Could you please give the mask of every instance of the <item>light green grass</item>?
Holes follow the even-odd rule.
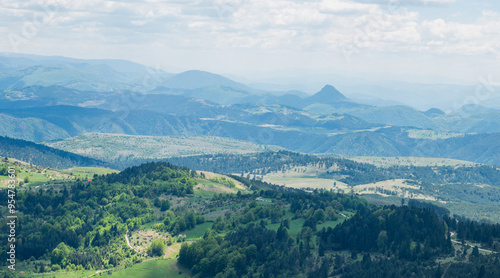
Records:
[[[348,158],[354,161],[362,163],[366,163],[381,167],[402,166],[471,166],[480,165],[480,164],[472,162],[462,160],[442,158],[424,157],[378,157],[361,156],[355,157]]]
[[[0,166],[13,167],[15,168],[15,175],[17,180],[23,182],[25,186],[35,186],[44,184],[51,181],[51,177],[58,181],[59,180],[71,180],[72,178],[67,175],[62,173],[57,170],[47,168],[47,169],[41,167],[33,166],[23,162],[20,164],[13,164],[12,162],[18,160],[9,159],[10,163],[0,162]],[[8,176],[0,176],[0,188],[6,188],[9,178]],[[24,183],[26,176],[29,180],[28,183]]]
[[[348,217],[348,218],[346,218],[342,217],[335,221],[325,221],[324,223],[318,224],[317,225],[317,229],[318,231],[322,229],[322,228],[326,228],[330,227],[333,228],[347,219],[351,217],[355,214],[354,213],[346,211],[341,212]],[[300,218],[296,219],[290,220],[290,227],[288,230],[289,235],[296,237],[297,235],[301,230],[305,221],[305,219],[303,218]],[[277,231],[280,225],[280,223],[272,223],[274,224],[270,224],[266,225],[266,228],[276,231]],[[287,212],[285,216],[283,217],[285,218],[292,219],[290,218],[294,215],[290,212]]]
[[[324,223],[318,224],[317,225],[317,229],[318,231],[324,228],[328,228],[329,227],[334,228],[341,223],[347,219],[342,217],[337,220],[333,221],[325,221]]]
[[[29,182],[24,184],[24,186],[38,186],[53,182],[56,183],[75,180],[77,178],[85,179],[92,178],[96,174],[101,175],[119,171],[105,168],[91,167],[77,167],[63,170],[34,166],[24,162],[20,161],[21,164],[13,164],[12,162],[19,160],[9,159],[10,163],[0,162],[0,166],[14,166],[16,170],[16,178],[20,181],[24,181],[27,176]],[[6,188],[8,177],[6,176],[0,176],[0,188]]]
[[[106,273],[102,275],[106,277],[123,278],[158,278],[162,277],[175,278],[180,278],[191,277],[188,271],[177,265],[177,261],[174,259],[169,259],[163,260],[152,260],[141,263],[128,268],[113,272],[112,276],[108,276]]]
[[[212,198],[215,194],[215,192],[202,189],[198,188],[194,188],[194,194],[198,196],[200,196],[206,198]]]
[[[71,171],[81,173],[101,174],[118,173],[119,171],[113,169],[96,167],[73,167],[75,168],[71,168],[67,169],[67,171]]]
[[[155,221],[146,223],[141,225],[139,230],[148,229],[152,229],[152,228],[155,224],[162,223],[163,223],[163,220],[158,220],[160,221]]]
[[[197,239],[203,236],[207,230],[212,228],[213,224],[212,222],[206,222],[199,225],[196,225],[192,230],[186,231],[184,233],[187,237],[186,236],[186,240],[190,240]]]
[[[300,232],[305,221],[305,219],[303,218],[299,218],[290,221],[290,227],[288,230],[289,235],[296,237],[299,232]],[[280,223],[272,223],[274,224],[269,224],[265,227],[268,229],[272,229],[271,230],[277,231],[280,225]]]
[[[35,274],[31,274],[25,273],[27,274],[21,274],[21,277],[46,278],[54,278],[52,277],[61,278],[80,278],[87,277],[97,272],[95,271],[97,270],[83,270],[85,271],[81,271],[67,272],[66,271],[52,272]],[[99,277],[99,275],[95,275],[97,276],[92,276],[95,277]]]
[[[101,160],[112,159],[116,159],[122,156],[130,155],[137,158],[160,159],[178,156],[195,155],[225,153],[244,154],[271,150],[272,151],[281,149],[280,147],[272,146],[259,145],[246,141],[220,137],[208,136],[186,137],[154,136],[148,136],[113,134],[91,133],[89,134],[82,134],[78,136],[57,142],[48,142],[44,143],[48,146]]]

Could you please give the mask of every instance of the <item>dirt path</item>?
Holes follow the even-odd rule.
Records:
[[[482,251],[494,254],[498,253],[498,252],[490,250],[479,248],[477,249],[480,251]],[[461,246],[462,242],[455,240],[451,239],[452,242],[455,243],[460,244]],[[450,232],[450,237],[454,236],[457,233],[455,232]],[[472,248],[476,247],[475,246],[467,244],[466,242],[465,245],[470,247]]]
[[[477,249],[480,251],[481,251],[494,254],[499,253],[491,250],[490,250],[479,248]],[[458,244],[462,245],[462,243],[458,241],[452,239],[451,241]],[[465,245],[471,247],[471,248],[475,248],[475,246],[465,243]]]
[[[84,277],[87,278],[95,276],[101,272],[104,272],[106,270],[99,270],[97,271],[93,274],[89,276]]]
[[[128,246],[136,252],[140,254],[144,254],[134,248],[130,243],[128,236],[129,231],[127,228],[127,231],[125,235],[125,238]]]

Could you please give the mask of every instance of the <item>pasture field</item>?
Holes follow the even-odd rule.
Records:
[[[426,157],[380,157],[362,156],[357,157],[352,157],[348,159],[361,163],[366,163],[374,165],[380,167],[403,166],[476,166],[481,164],[462,160],[442,158]]]

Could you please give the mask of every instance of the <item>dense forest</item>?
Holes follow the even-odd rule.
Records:
[[[123,236],[127,230],[132,230],[144,223],[150,222],[156,219],[154,211],[155,204],[154,199],[163,194],[172,194],[180,196],[192,193],[194,182],[192,174],[189,170],[164,163],[152,163],[128,169],[119,174],[111,174],[104,176],[95,176],[93,182],[79,181],[69,184],[63,184],[56,188],[17,190],[17,208],[22,214],[18,216],[20,225],[17,231],[18,249],[18,260],[26,260],[32,258],[37,259],[44,256],[54,256],[54,250],[64,249],[64,260],[52,260],[52,268],[64,267],[71,265],[97,269],[109,266],[110,261],[113,265],[120,263],[132,263],[134,259],[130,260],[131,254],[124,246],[123,242],[117,241],[118,237]],[[115,255],[115,248],[124,249],[122,255]],[[2,235],[8,234],[7,226],[2,226]],[[2,189],[0,195],[6,199],[7,191]]]
[[[450,254],[453,250],[451,239],[444,221],[440,220],[436,214],[429,210],[406,206],[398,207],[392,206],[377,209],[373,211],[367,210],[361,210],[353,217],[335,228],[322,229],[319,233],[320,246],[328,250],[354,250],[360,252],[377,252],[382,253],[389,257],[394,256],[400,259],[415,260],[427,260],[442,254]]]
[[[365,163],[359,163],[348,159],[329,157],[323,158],[316,156],[286,151],[266,152],[249,155],[233,155],[229,154],[194,156],[169,158],[168,162],[179,165],[184,165],[193,169],[204,169],[210,171],[226,173],[249,173],[257,175],[264,175],[271,172],[285,171],[294,167],[312,165],[324,169],[336,168],[318,176],[325,178],[336,178],[352,186],[393,179],[415,179],[423,183],[452,184],[457,183],[466,184],[470,183],[489,184],[500,184],[500,171],[494,166],[484,165],[472,167],[437,166],[402,166],[380,167]]]
[[[442,277],[495,277],[500,267],[499,256],[490,250],[499,250],[500,231],[499,226],[452,217],[447,210],[432,204],[413,200],[402,206],[377,206],[355,195],[322,190],[306,191],[278,186],[237,175],[214,178],[189,169],[164,162],[152,162],[128,168],[119,173],[94,176],[92,180],[69,181],[39,188],[25,187],[17,189],[16,194],[20,225],[17,231],[17,257],[20,262],[31,262],[30,273],[52,272],[57,273],[81,270],[98,270],[117,271],[144,262],[145,256],[161,258],[170,244],[180,244],[178,263],[190,270],[192,277]],[[150,240],[143,255],[127,245],[123,236],[143,230],[165,235],[165,239]],[[204,186],[216,183],[223,189],[234,193],[220,193],[203,191]],[[186,233],[204,227],[201,238],[186,239]],[[7,226],[0,229],[2,236],[8,236]],[[1,190],[0,197],[7,199],[7,191]],[[476,242],[474,249],[468,246],[469,242]],[[2,252],[6,252],[7,245],[2,245]],[[478,245],[489,252],[479,251]],[[2,216],[8,214],[3,206]]]

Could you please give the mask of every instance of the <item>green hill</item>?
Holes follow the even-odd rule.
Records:
[[[240,154],[276,150],[280,149],[279,147],[258,145],[247,141],[237,140],[228,138],[208,136],[186,137],[154,136],[148,136],[90,133],[92,134],[84,134],[61,141],[53,142],[46,142],[45,144],[51,147],[82,155],[88,156],[97,159],[110,161],[122,159],[126,157],[131,157],[139,159],[161,159],[175,156],[198,155],[228,153]]]
[[[102,166],[106,165],[104,162],[68,152],[56,149],[43,145],[23,140],[0,136],[0,156],[13,158],[17,159],[40,166],[64,169],[77,166]]]

